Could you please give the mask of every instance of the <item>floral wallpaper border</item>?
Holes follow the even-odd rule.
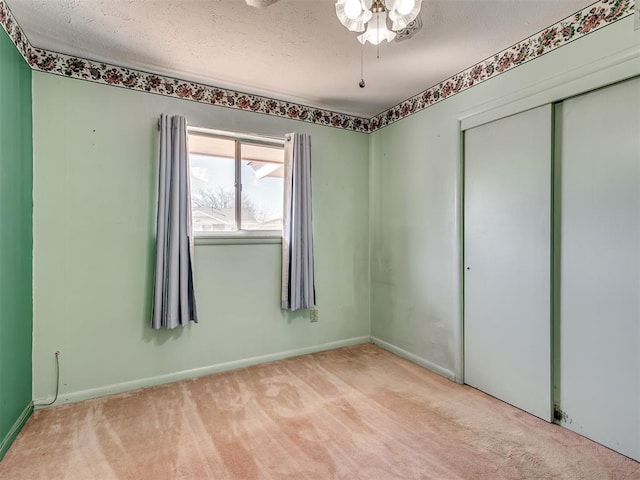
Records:
[[[578,12],[477,64],[369,119],[369,131],[374,131],[427,108],[443,100],[507,71],[545,54],[630,15],[634,14],[634,0],[600,0]]]
[[[29,65],[36,70],[84,80],[203,103],[303,121],[360,132],[372,132],[427,108],[447,98],[556,49],[633,13],[635,0],[600,0],[580,11],[424,91],[369,119],[260,96],[183,80],[80,58],[32,47],[4,0],[0,0],[0,23]]]
[[[33,47],[18,24],[5,1],[0,0],[0,23],[30,66],[36,70],[84,80],[203,103],[303,121],[360,132],[368,132],[368,119],[270,98],[178,79],[142,71],[94,61]]]
[[[16,21],[4,0],[0,0],[0,24],[8,35],[20,53],[26,60],[28,51],[32,48],[21,28]]]

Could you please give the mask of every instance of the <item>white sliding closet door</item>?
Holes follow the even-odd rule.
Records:
[[[464,363],[466,383],[546,420],[551,420],[551,229],[552,107],[547,105],[470,129],[465,132],[464,249],[465,260],[464,313]]]
[[[562,425],[640,461],[640,79],[635,79],[564,101],[557,109],[557,174],[560,258],[560,301],[558,332],[559,358],[556,399],[563,414]]]

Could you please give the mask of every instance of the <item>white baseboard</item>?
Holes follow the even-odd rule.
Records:
[[[203,376],[279,360],[287,358],[370,342],[370,336],[362,336],[338,341],[258,356],[167,374],[153,377],[149,377],[75,392],[61,393],[53,406],[77,402],[102,396],[126,392],[148,387],[164,384],[181,380]],[[49,403],[53,397],[36,400],[35,403]],[[35,407],[38,409],[47,407]]]
[[[457,382],[455,374],[450,370],[442,367],[432,362],[382,340],[372,336],[371,338],[371,342],[397,355],[421,366],[431,371],[452,381]]]
[[[6,453],[16,437],[30,416],[33,411],[33,402],[29,402],[14,423],[11,428],[5,436],[0,442],[0,461]]]

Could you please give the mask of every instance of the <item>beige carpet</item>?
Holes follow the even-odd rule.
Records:
[[[35,412],[0,465],[1,480],[63,479],[76,480],[103,479],[170,480],[179,479],[441,479],[581,479],[640,479],[640,464],[557,426],[546,423],[471,388],[456,385],[371,344],[326,352],[138,391]]]

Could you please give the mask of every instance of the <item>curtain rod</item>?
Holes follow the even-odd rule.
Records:
[[[273,137],[252,133],[221,130],[206,128],[202,127],[188,126],[188,131],[201,134],[215,136],[235,138],[241,140],[246,140],[263,143],[278,145],[284,144],[284,137]]]
[[[187,123],[187,130],[199,133],[216,136],[233,137],[242,140],[252,140],[262,142],[282,145],[286,141],[291,141],[291,134],[286,134],[282,137],[274,137],[252,133],[229,131],[213,129],[203,127],[189,126]],[[160,131],[161,127],[161,120],[158,118],[157,125],[157,130]]]

